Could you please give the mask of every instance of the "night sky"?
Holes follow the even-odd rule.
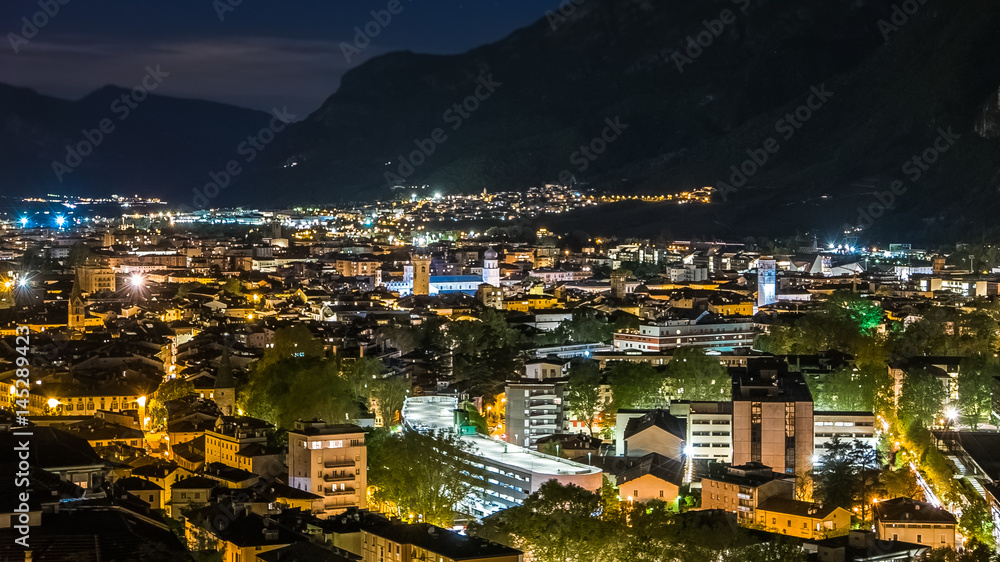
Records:
[[[54,17],[39,16],[39,0],[0,0],[0,29],[5,37],[0,52],[0,82],[32,88],[46,95],[76,99],[108,83],[130,88],[140,83],[147,65],[159,64],[162,71],[170,73],[156,94],[206,99],[259,109],[285,106],[301,116],[316,109],[338,86],[341,75],[370,57],[397,50],[439,54],[458,53],[498,39],[544,16],[546,10],[558,8],[558,0],[399,0],[402,9],[349,64],[342,51],[341,42],[354,42],[355,26],[363,27],[372,19],[371,10],[384,10],[391,0],[40,0],[59,7]],[[30,40],[22,31],[23,17],[45,23]],[[12,47],[11,32],[23,36],[28,42]]]

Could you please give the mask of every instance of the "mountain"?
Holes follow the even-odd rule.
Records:
[[[110,105],[126,91],[109,86],[75,102],[44,97],[28,90],[0,86],[0,160],[4,193],[147,194],[197,206],[192,193],[234,159],[241,169],[211,204],[291,205],[389,197],[392,184],[428,185],[442,193],[522,188],[563,179],[585,188],[634,193],[666,193],[704,186],[719,189],[712,205],[624,204],[538,220],[557,229],[687,237],[780,235],[808,231],[834,241],[851,229],[860,243],[1000,238],[992,219],[1000,214],[1000,53],[1000,3],[987,0],[745,0],[571,0],[543,18],[497,42],[449,56],[397,52],[375,57],[344,74],[339,87],[316,112],[284,129],[250,158],[239,149],[246,136],[272,123],[271,115],[213,103],[151,96],[122,121]],[[58,182],[51,166],[106,117],[116,126],[98,149]],[[601,154],[583,153],[586,144]]]
[[[0,164],[3,195],[19,196],[52,193],[86,196],[104,196],[116,193],[156,196],[176,202],[178,191],[189,191],[209,181],[208,174],[236,156],[238,147],[245,137],[268,125],[271,116],[265,113],[207,101],[172,98],[148,93],[143,99],[133,98],[129,90],[111,86],[103,87],[74,102],[41,95],[31,90],[0,84]]]
[[[579,222],[592,228],[602,220],[637,232],[733,236],[812,230],[833,238],[847,225],[863,223],[862,237],[895,235],[929,239],[954,235],[982,236],[996,213],[1000,163],[1000,43],[994,34],[1000,21],[1000,4],[987,0],[947,4],[934,0],[586,0],[572,3],[499,41],[453,57],[394,52],[370,60],[344,75],[340,87],[317,111],[282,134],[260,159],[262,167],[240,178],[240,189],[227,192],[230,201],[284,202],[292,189],[301,203],[387,196],[392,183],[428,184],[441,192],[521,188],[572,176],[580,185],[619,191],[658,193],[708,185],[726,189],[725,200],[705,206],[652,205],[603,210]],[[620,135],[592,160],[578,153],[617,119]],[[916,176],[907,161],[931,148],[943,130],[949,150],[926,153],[935,160]],[[732,166],[740,167],[755,154],[763,164],[746,163],[751,177],[730,193]],[[412,155],[421,164],[400,170],[400,157]],[[453,107],[465,99],[470,110],[463,114]],[[891,207],[880,214],[879,197]]]

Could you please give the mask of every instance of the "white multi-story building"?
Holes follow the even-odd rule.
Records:
[[[367,453],[364,430],[358,426],[350,424],[327,424],[321,420],[295,421],[294,428],[288,432],[289,453],[287,458],[289,481],[291,486],[323,497],[323,514],[330,515],[339,513],[350,507],[366,508],[367,472]]]
[[[875,414],[871,412],[814,412],[814,463],[818,461],[826,451],[831,441],[837,437],[843,442],[849,442],[856,439],[869,446],[874,448],[877,444],[875,423],[876,419]]]
[[[730,322],[701,322],[705,315],[698,319],[669,320],[640,326],[638,333],[615,332],[613,341],[615,350],[636,350],[646,352],[657,352],[687,346],[694,346],[717,349],[729,349],[751,346],[753,341],[753,323],[748,321]]]
[[[676,401],[670,404],[670,414],[686,420],[686,442],[685,453],[689,458],[709,460],[728,463],[732,462],[732,402],[698,402]]]

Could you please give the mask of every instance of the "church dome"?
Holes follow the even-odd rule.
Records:
[[[484,259],[487,260],[496,260],[498,256],[498,254],[491,246],[484,254]]]

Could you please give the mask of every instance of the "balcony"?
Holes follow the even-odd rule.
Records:
[[[324,468],[330,469],[331,468],[336,468],[355,467],[355,461],[347,459],[342,459],[340,460],[330,460],[324,462]]]
[[[559,407],[555,404],[537,404],[529,406],[529,410],[530,410],[534,413],[543,409],[550,410],[554,413]]]
[[[349,481],[353,480],[357,477],[351,473],[347,475],[328,475],[323,477],[324,481],[328,483],[332,482],[336,482]]]
[[[329,497],[351,495],[355,494],[355,489],[353,488],[338,489],[334,488],[324,488],[324,496]]]

